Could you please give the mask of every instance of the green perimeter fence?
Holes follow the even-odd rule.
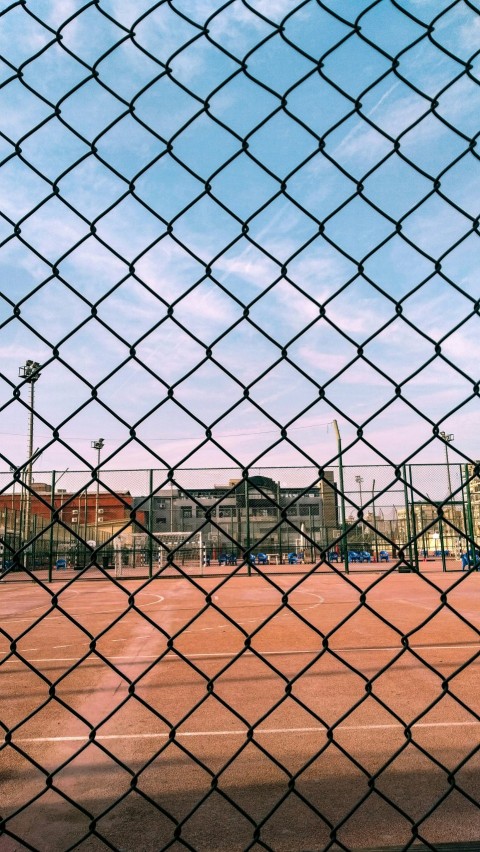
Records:
[[[256,468],[247,471],[235,468],[103,471],[95,482],[88,471],[37,472],[30,487],[23,478],[1,473],[0,516],[3,578],[26,578],[33,572],[46,570],[49,578],[66,569],[82,571],[87,578],[112,569],[123,574],[161,575],[188,568],[189,574],[236,567],[274,572],[286,565],[306,565],[321,570],[358,570],[372,563],[383,569],[423,570],[433,561],[441,563],[443,571],[476,566],[480,529],[480,482],[476,465],[450,465],[358,466]]]

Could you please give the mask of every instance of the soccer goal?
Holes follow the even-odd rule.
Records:
[[[201,574],[205,563],[205,558],[202,536],[201,532],[194,534],[183,531],[177,532],[157,533],[156,537],[162,544],[158,546],[158,556],[157,558],[158,568],[164,568],[170,564],[177,565],[193,571],[199,570]]]
[[[206,563],[206,554],[201,532],[193,534],[185,531],[156,532],[153,538],[145,533],[137,533],[130,537],[130,542],[128,546],[121,535],[115,537],[114,543],[115,559],[115,577],[135,576],[160,570],[167,573],[174,571],[177,566],[189,572],[203,572],[203,568]]]

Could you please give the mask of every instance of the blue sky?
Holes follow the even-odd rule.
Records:
[[[331,421],[337,418],[350,464],[381,461],[374,448],[392,461],[443,461],[444,445],[432,439],[432,426],[415,409],[455,437],[454,446],[467,457],[478,458],[478,400],[471,387],[478,379],[478,233],[480,162],[470,143],[478,132],[480,97],[480,4],[475,2],[334,0],[318,2],[183,0],[155,5],[147,0],[100,0],[99,6],[70,0],[27,0],[26,6],[1,2],[0,33],[0,145],[1,383],[3,465],[23,463],[26,457],[28,409],[11,395],[27,357],[45,365],[36,387],[35,446],[46,447],[39,466],[44,469],[82,466],[68,447],[93,464],[92,440],[103,435],[111,468],[174,466],[187,456],[187,466],[226,466],[232,458],[204,440],[206,425],[221,445],[243,465],[325,463],[337,454]],[[299,449],[280,439],[279,423]],[[56,427],[66,445],[49,443]],[[366,441],[355,441],[357,427],[363,427]],[[143,443],[129,440],[132,426]]]

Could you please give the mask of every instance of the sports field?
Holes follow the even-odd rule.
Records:
[[[362,573],[347,577],[331,573],[307,577],[292,575],[138,581],[56,582],[44,588],[32,583],[0,584],[0,719],[7,740],[0,752],[0,803],[6,832],[0,835],[0,850],[129,850],[192,849],[204,852],[268,848],[280,852],[400,847],[415,838],[433,844],[480,838],[480,574],[431,572],[427,575]]]

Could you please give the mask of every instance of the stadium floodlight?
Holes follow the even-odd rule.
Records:
[[[101,451],[104,446],[104,439],[100,438],[91,442],[91,447],[97,450],[97,481],[96,490],[95,513],[95,537],[96,547],[98,544],[98,533],[99,511],[99,487],[98,472],[100,465],[100,457]]]
[[[26,474],[27,472],[27,491],[25,505],[24,530],[25,538],[28,538],[30,527],[31,505],[31,495],[33,476],[33,462],[34,458],[33,447],[34,425],[34,391],[35,383],[41,375],[39,371],[41,365],[37,362],[29,358],[23,366],[19,368],[19,377],[24,379],[30,386],[29,426],[28,433],[28,460]]]
[[[439,434],[442,439],[445,443],[446,464],[447,468],[447,472],[448,490],[449,497],[451,500],[452,491],[450,471],[449,457],[448,450],[449,445],[454,439],[454,434],[448,434],[443,431],[439,433]]]

